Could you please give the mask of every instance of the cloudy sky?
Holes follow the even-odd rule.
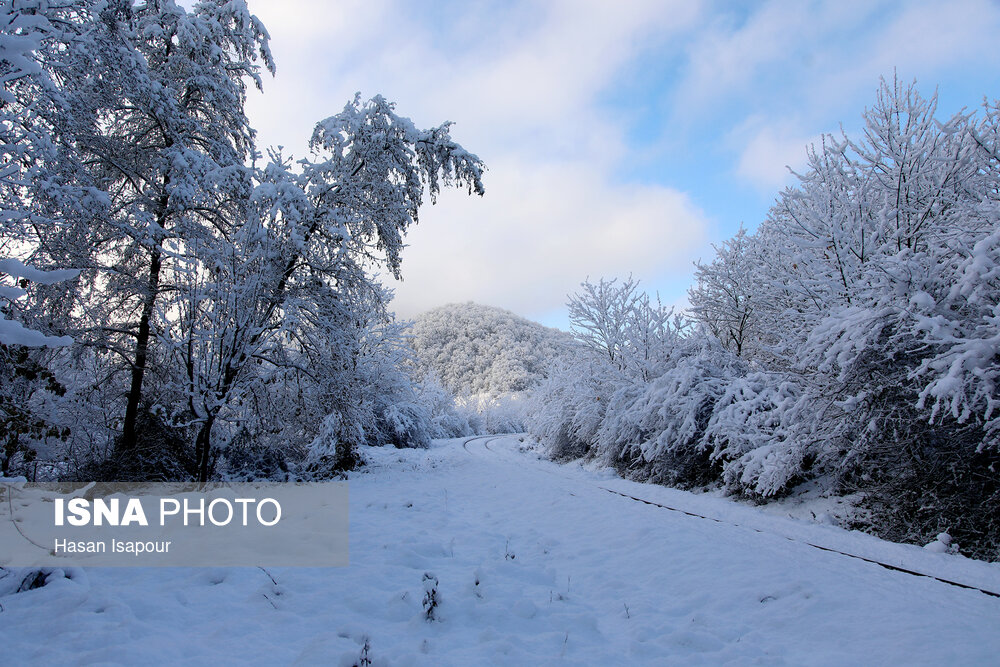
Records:
[[[1000,96],[1000,4],[983,0],[939,2],[807,1],[745,3],[650,0],[425,1],[391,0],[250,0],[250,7],[268,26],[279,71],[262,94],[251,93],[249,110],[263,145],[279,145],[301,157],[314,123],[339,111],[355,92],[384,95],[421,127],[454,120],[453,137],[488,164],[483,199],[452,191],[424,209],[403,257],[403,283],[397,283],[396,313],[407,318],[442,303],[470,300],[503,307],[551,325],[566,327],[564,301],[582,280],[633,274],[666,302],[683,304],[695,260],[711,258],[711,247],[744,225],[755,229],[781,188],[794,182],[787,169],[803,166],[806,146],[827,132],[857,132],[862,111],[873,102],[880,75],[916,81],[926,96],[938,88],[940,117]]]

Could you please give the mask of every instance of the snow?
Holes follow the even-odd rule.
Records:
[[[0,343],[7,345],[21,345],[35,347],[58,347],[72,345],[73,339],[68,336],[49,336],[25,327],[20,323],[6,318],[0,314]],[[62,269],[46,271],[27,266],[17,259],[11,258],[0,258],[0,273],[4,273],[16,278],[24,278],[37,283],[49,285],[74,278],[81,272],[73,269]],[[13,300],[23,297],[26,293],[22,289],[0,284],[0,297]]]
[[[932,296],[923,291],[916,291],[911,295],[909,300],[911,304],[919,308],[929,310],[933,309],[935,305],[935,302]]]
[[[926,550],[936,553],[951,553],[955,551],[955,548],[953,548],[952,539],[948,533],[942,532],[936,536],[935,540],[922,547]]]
[[[0,314],[0,343],[7,345],[20,345],[36,347],[59,347],[73,344],[73,339],[68,336],[48,336],[37,331],[25,327],[19,322],[7,319]]]
[[[989,664],[1000,654],[1000,599],[815,548],[807,542],[922,568],[933,574],[1000,591],[1000,567],[821,525],[774,516],[720,498],[620,480],[605,471],[543,461],[514,436],[438,441],[428,450],[364,449],[369,465],[351,476],[351,566],[337,569],[92,569],[54,578],[43,588],[3,597],[0,623],[8,664],[356,664],[364,655],[375,665],[561,664]],[[708,520],[617,495],[629,495],[716,519]],[[427,600],[433,589],[435,620],[427,620]]]
[[[0,263],[0,272],[16,277],[24,278],[37,283],[49,285],[72,279],[79,275],[80,271],[75,269],[40,270],[26,265],[14,258],[1,258]]]

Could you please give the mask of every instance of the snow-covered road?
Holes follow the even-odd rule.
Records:
[[[576,466],[558,466],[524,450],[516,436],[438,442],[429,450],[366,449],[371,465],[351,478],[351,566],[339,569],[90,569],[84,577],[1,599],[0,630],[4,639],[3,661],[12,664],[360,664],[364,655],[375,665],[566,664],[1000,664],[1000,599],[815,548],[810,543],[882,559],[990,590],[1000,590],[1000,567],[876,540],[868,536],[776,517],[720,499],[631,483]],[[424,612],[425,572],[437,581],[437,620],[428,621]],[[639,502],[610,490],[715,519],[710,520]]]

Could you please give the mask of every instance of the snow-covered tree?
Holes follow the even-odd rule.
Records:
[[[734,237],[715,247],[716,258],[708,264],[696,263],[695,282],[689,293],[691,315],[728,349],[738,356],[748,356],[755,347],[760,344],[762,333],[758,327],[760,306],[756,302],[758,295],[754,282],[755,257],[750,255],[753,244],[749,242],[746,230],[741,227]]]
[[[1000,217],[1000,117],[996,103],[986,104],[981,114],[963,111],[939,120],[936,101],[895,80],[883,81],[859,138],[827,136],[808,152],[808,166],[795,186],[784,191],[754,234],[742,231],[716,248],[715,260],[697,265],[697,284],[691,290],[692,313],[701,326],[661,346],[646,376],[629,371],[634,341],[626,324],[639,299],[629,283],[591,285],[572,303],[593,360],[603,359],[603,375],[577,367],[570,382],[544,384],[536,400],[541,407],[532,427],[555,452],[603,456],[634,473],[674,483],[706,479],[690,473],[689,463],[733,492],[762,499],[786,493],[801,481],[822,475],[827,490],[863,493],[876,530],[895,539],[926,541],[947,528],[978,554],[996,557],[1000,528],[993,517],[1000,496],[994,471],[1000,463],[1000,402],[996,382],[1000,378],[997,228]]]
[[[546,376],[549,363],[564,352],[573,344],[571,336],[563,332],[545,327],[502,309],[470,303],[450,304],[427,311],[415,319],[410,340],[420,372],[433,375],[452,392],[461,397],[484,395],[495,397],[506,394],[530,391]]]
[[[380,96],[364,102],[359,97],[315,127],[309,157],[295,165],[277,153],[258,170],[254,134],[243,110],[248,87],[274,68],[266,31],[241,0],[206,0],[188,10],[170,0],[136,4],[125,0],[68,0],[64,3],[24,2],[0,4],[0,79],[3,83],[0,252],[23,269],[52,277],[63,268],[79,269],[76,279],[57,284],[50,280],[5,285],[4,336],[18,327],[20,344],[31,329],[37,341],[76,343],[51,359],[63,377],[71,377],[63,420],[74,425],[74,442],[114,461],[93,474],[209,477],[220,450],[212,432],[221,432],[223,444],[282,440],[290,452],[301,457],[330,412],[344,428],[335,435],[348,455],[360,441],[426,442],[427,421],[412,389],[400,333],[386,307],[390,296],[376,281],[377,270],[400,276],[404,237],[428,194],[433,201],[442,187],[456,185],[482,195],[482,162],[451,139],[448,124],[422,131]]]
[[[570,297],[569,306],[574,332],[580,342],[579,351],[550,372],[552,379],[542,384],[533,400],[534,412],[529,425],[557,457],[589,455],[601,457],[611,464],[619,465],[633,457],[632,445],[646,442],[657,434],[643,429],[640,405],[650,384],[672,368],[685,339],[686,322],[639,290],[638,282],[631,278],[622,282],[602,279],[596,283],[584,282],[580,293]]]
[[[589,348],[601,356],[606,356],[608,361],[624,372],[626,365],[624,357],[629,335],[629,324],[637,307],[642,293],[638,291],[638,282],[630,278],[619,284],[616,279],[609,280],[601,279],[596,283],[584,282],[580,293],[570,297],[567,304],[570,322],[578,339]]]
[[[399,276],[403,238],[409,226],[416,223],[425,192],[434,199],[442,186],[457,185],[482,194],[482,162],[451,139],[448,124],[428,130],[418,130],[409,119],[396,115],[393,105],[378,96],[365,103],[356,97],[341,113],[318,123],[312,136],[312,156],[300,163],[301,171],[294,174],[279,156],[266,168],[255,191],[250,219],[235,232],[234,245],[224,245],[216,266],[205,260],[213,256],[208,249],[196,253],[208,285],[194,288],[188,310],[191,324],[175,344],[182,350],[192,350],[197,340],[200,348],[185,364],[192,369],[196,356],[203,364],[191,375],[190,408],[200,423],[198,452],[203,470],[207,470],[213,424],[233,394],[254,377],[259,365],[284,367],[301,381],[318,384],[321,395],[331,397],[342,413],[357,410],[365,382],[362,359],[373,335],[383,343],[379,354],[394,347],[401,335],[382,336],[389,319],[385,308],[390,296],[374,282],[367,271],[381,267]],[[395,441],[426,442],[422,418],[411,414],[410,435],[404,435],[402,406],[373,408],[393,425]],[[348,451],[365,440],[355,421],[334,418],[323,432]],[[339,435],[328,427],[334,422],[346,428]],[[390,390],[387,384],[375,384],[379,389]]]
[[[158,361],[155,343],[170,324],[171,304],[162,302],[162,294],[175,295],[184,272],[192,269],[180,260],[191,244],[225,234],[242,217],[240,210],[253,182],[245,163],[253,154],[252,131],[242,110],[248,81],[260,85],[260,65],[273,70],[265,29],[241,2],[200,2],[189,12],[169,0],[143,3],[82,1],[38,6],[56,28],[32,51],[35,72],[14,83],[11,106],[23,117],[19,126],[27,137],[46,136],[24,151],[30,161],[23,175],[32,193],[30,214],[6,229],[21,253],[43,268],[68,264],[84,271],[70,289],[48,291],[45,316],[70,323],[79,342],[100,353],[127,376],[117,449],[124,456],[132,456],[140,439],[138,428],[150,403],[143,386],[149,367]]]

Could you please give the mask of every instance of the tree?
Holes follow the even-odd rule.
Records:
[[[197,454],[202,477],[208,474],[212,429],[221,410],[254,374],[248,372],[251,362],[294,369],[295,374],[317,378],[327,397],[338,393],[344,412],[356,409],[357,377],[338,392],[330,391],[331,382],[357,372],[365,338],[387,322],[388,295],[366,274],[366,268],[384,267],[399,277],[404,234],[416,222],[425,191],[434,199],[442,186],[455,184],[482,195],[482,162],[451,139],[448,124],[419,131],[409,119],[396,115],[393,105],[380,96],[364,103],[357,97],[339,114],[318,123],[311,140],[312,156],[300,163],[301,173],[292,173],[280,154],[265,168],[254,191],[249,219],[218,252],[200,247],[193,254],[205,269],[194,272],[180,337],[174,343],[183,352],[188,373],[189,408],[199,424]],[[348,444],[359,440],[344,433],[339,436]]]
[[[135,331],[134,358],[120,444],[124,452],[136,448],[136,425],[142,401],[142,385],[147,366],[156,302],[160,294],[164,263],[200,237],[214,235],[213,227],[230,227],[241,219],[240,203],[249,194],[250,173],[241,167],[253,150],[253,134],[243,110],[247,78],[260,85],[258,58],[272,73],[274,69],[264,28],[242,2],[199,3],[189,15],[170,0],[162,0],[134,10],[122,5],[110,39],[112,48],[100,54],[138,64],[141,75],[105,110],[115,121],[111,132],[92,137],[89,151],[108,174],[125,218],[122,225],[129,237],[126,254],[137,253],[147,278],[139,290],[141,306]],[[124,165],[119,159],[118,151],[128,154]]]
[[[926,97],[895,80],[882,81],[860,137],[829,135],[808,151],[808,168],[780,196],[754,234],[743,231],[718,247],[713,261],[697,265],[697,283],[691,290],[692,311],[702,327],[661,348],[647,374],[632,372],[636,340],[628,323],[640,300],[631,284],[590,286],[573,306],[584,339],[604,360],[599,372],[578,365],[570,380],[543,384],[534,428],[556,453],[600,455],[636,475],[647,474],[674,484],[714,477],[730,492],[760,499],[784,494],[805,480],[820,478],[827,491],[863,494],[872,529],[893,539],[928,540],[945,529],[978,555],[995,559],[1000,538],[996,512],[1000,491],[995,472],[1000,462],[1000,354],[1000,259],[997,226],[1000,215],[1000,113],[997,102],[986,104],[981,116],[964,111],[938,120],[936,96]],[[722,346],[751,363],[738,363]],[[699,335],[710,339],[703,346],[692,344]]]
[[[602,278],[595,284],[588,281],[581,284],[582,292],[571,296],[567,304],[570,322],[579,340],[592,350],[603,356],[620,370],[625,369],[624,353],[628,340],[629,321],[637,306],[640,297],[637,281],[631,278],[617,285],[617,279],[606,280]]]
[[[179,262],[188,245],[217,234],[225,235],[238,220],[252,185],[251,172],[244,164],[253,153],[253,135],[243,111],[247,79],[260,86],[259,66],[274,71],[264,28],[242,2],[200,2],[189,13],[170,0],[157,0],[139,5],[121,0],[107,2],[81,1],[45,8],[58,28],[33,51],[34,74],[16,85],[13,107],[24,117],[25,138],[36,136],[26,128],[45,128],[48,143],[38,142],[24,151],[33,164],[27,179],[34,191],[32,205],[45,220],[22,224],[16,232],[19,245],[43,265],[69,260],[84,271],[72,292],[53,293],[45,305],[72,322],[82,344],[127,361],[128,386],[117,447],[124,456],[135,450],[139,436],[137,426],[144,403],[144,379],[153,360],[154,342],[169,324],[159,301],[163,294],[174,293],[180,275],[191,268]],[[85,316],[69,315],[74,308]]]
[[[50,359],[72,382],[66,415],[94,443],[108,436],[120,467],[100,474],[140,476],[148,472],[121,468],[146,456],[147,445],[168,446],[170,457],[192,457],[174,470],[207,480],[219,450],[212,433],[224,421],[227,441],[274,437],[277,421],[294,449],[314,440],[324,415],[338,411],[347,434],[376,423],[373,411],[392,412],[394,406],[365,400],[363,387],[373,369],[403,364],[394,351],[400,339],[385,305],[390,297],[373,274],[382,269],[400,277],[404,238],[427,194],[433,202],[442,187],[456,185],[482,195],[482,162],[451,139],[448,125],[419,130],[380,96],[363,103],[359,97],[315,128],[309,157],[295,165],[278,153],[258,169],[253,131],[243,111],[247,88],[273,67],[266,30],[240,0],[199,2],[189,12],[171,0],[135,4],[126,0],[71,0],[57,4],[28,2],[0,5],[9,33],[0,34],[0,75],[4,84],[0,124],[5,160],[0,169],[3,214],[0,250],[45,272],[73,266],[80,276],[59,285],[32,283],[28,309],[17,305],[19,321],[45,335],[71,334],[76,344]],[[379,385],[402,403],[409,401],[405,374]],[[348,453],[361,440],[345,439]]]
[[[572,337],[567,333],[545,327],[520,317],[510,311],[471,303],[449,304],[428,311],[415,318],[410,339],[419,371],[425,375],[432,374],[454,393],[467,398],[479,395],[486,395],[494,398],[507,394],[530,391],[547,375],[547,366],[557,357],[566,352],[573,343]]]
[[[717,256],[708,264],[696,263],[695,284],[689,292],[692,316],[727,348],[739,356],[747,356],[750,352],[750,348],[759,343],[761,334],[758,330],[759,315],[755,297],[754,257],[749,254],[753,246],[742,226],[735,236],[719,246],[713,246]]]
[[[0,437],[0,476],[10,475],[12,462],[19,453],[26,464],[37,455],[34,444],[52,438],[65,440],[70,432],[55,419],[51,399],[65,395],[66,388],[45,365],[46,357],[36,348],[59,348],[72,344],[72,338],[53,332],[52,322],[38,321],[33,308],[38,288],[74,279],[80,272],[70,269],[43,270],[26,265],[15,257],[2,257],[5,253],[17,254],[20,249],[17,237],[8,232],[19,226],[46,221],[36,203],[40,197],[32,191],[32,182],[47,158],[54,154],[53,138],[43,127],[33,127],[32,114],[19,105],[24,88],[33,84],[52,85],[33,57],[36,50],[57,31],[50,20],[49,9],[45,4],[2,2],[0,6],[0,231],[0,298],[5,302],[0,308]],[[24,325],[33,319],[35,327]]]
[[[622,373],[636,374],[643,380],[649,379],[650,370],[657,362],[656,355],[669,343],[676,340],[679,330],[685,326],[683,320],[675,318],[672,309],[665,308],[658,301],[655,306],[647,293],[639,291],[639,282],[631,277],[619,284],[617,279],[600,279],[598,283],[584,282],[580,293],[571,296],[567,304],[570,322],[578,341],[607,359]]]

